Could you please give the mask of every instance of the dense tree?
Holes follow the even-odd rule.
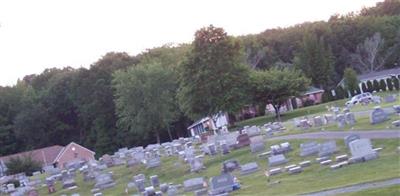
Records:
[[[344,81],[345,87],[353,96],[357,90],[358,91],[359,88],[358,84],[359,84],[356,72],[352,69],[350,68],[346,68],[344,72]]]
[[[393,85],[396,90],[400,90],[400,83],[398,78],[394,77],[392,77],[392,79]]]
[[[393,90],[393,82],[392,78],[387,78],[386,81],[388,90],[391,91]]]
[[[381,79],[379,82],[381,92],[382,91],[386,91],[387,90],[387,86],[384,79]]]
[[[178,114],[178,109],[175,97],[177,89],[177,81],[172,71],[165,67],[163,67],[159,64],[143,64],[129,69],[125,72],[121,71],[116,72],[114,78],[114,86],[116,90],[116,97],[115,101],[116,105],[116,111],[119,118],[118,125],[122,130],[126,130],[137,133],[143,137],[154,136],[157,138],[157,142],[160,143],[160,130],[165,130],[169,131],[169,124],[175,120]],[[169,132],[170,139],[172,140],[172,136]]]
[[[31,158],[33,157],[27,156],[23,157],[12,158],[5,163],[5,164],[7,168],[7,175],[12,175],[20,173],[24,173],[28,176],[32,176],[32,173],[37,171],[41,171],[42,168],[41,167],[42,163],[36,161]]]
[[[303,39],[302,46],[300,53],[296,56],[295,61],[295,65],[304,72],[307,77],[311,78],[313,85],[318,86],[323,88],[327,88],[333,85],[332,75],[334,75],[333,66],[334,61],[332,53],[330,47],[326,45],[324,40],[321,36],[319,39],[315,33],[307,33]]]
[[[246,81],[248,80],[248,68],[242,64],[242,58],[240,50],[240,45],[230,37],[226,33],[222,28],[217,28],[213,26],[209,26],[198,30],[195,34],[195,39],[192,44],[192,48],[181,68],[180,77],[179,102],[182,109],[190,118],[195,119],[205,116],[209,116],[217,113],[221,111],[226,112],[232,112],[236,111],[244,105],[247,97],[244,89],[248,86]]]
[[[373,87],[374,91],[379,92],[380,90],[380,85],[378,81],[377,80],[373,80]]]
[[[365,82],[363,82],[362,85],[362,91],[365,92],[369,92]]]
[[[280,109],[283,104],[289,99],[293,97],[299,96],[301,93],[306,91],[309,86],[310,82],[301,72],[297,70],[272,68],[274,69],[262,71],[254,71],[251,73],[252,89],[254,96],[255,101],[264,104],[264,109],[266,104],[270,104],[275,108],[276,117],[280,122]]]
[[[371,93],[374,91],[374,87],[372,82],[369,80],[367,82],[368,92],[372,92]]]

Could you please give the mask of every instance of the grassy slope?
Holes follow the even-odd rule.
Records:
[[[177,158],[163,158],[164,162],[162,167],[154,169],[146,169],[142,166],[131,168],[127,168],[123,166],[108,169],[113,172],[118,185],[112,189],[104,190],[104,195],[127,195],[125,192],[125,187],[129,180],[135,175],[143,172],[147,178],[152,175],[158,175],[161,182],[183,183],[183,181],[190,178],[199,176],[208,177],[214,176],[220,174],[221,164],[224,160],[232,159],[236,159],[242,164],[253,161],[257,161],[261,170],[249,176],[242,176],[236,174],[242,184],[242,189],[233,193],[239,195],[290,195],[338,187],[363,182],[383,179],[395,177],[399,177],[399,157],[396,153],[396,148],[400,145],[398,139],[391,139],[389,140],[373,140],[374,147],[384,147],[378,160],[375,160],[365,163],[348,166],[348,167],[333,171],[328,168],[313,164],[302,173],[295,175],[281,174],[270,178],[270,182],[279,181],[282,183],[271,185],[267,185],[267,177],[263,174],[267,168],[267,161],[264,159],[259,159],[254,155],[249,152],[249,148],[245,148],[234,151],[225,156],[217,156],[213,158],[206,157],[205,164],[207,169],[198,174],[189,172],[189,167],[181,161],[177,161]],[[77,178],[78,189],[71,191],[62,190],[59,182],[56,187],[58,191],[56,195],[78,192],[82,195],[91,195],[89,190],[93,187],[93,183],[82,182],[82,176],[79,174]],[[291,160],[288,164],[295,164],[301,161],[314,159],[315,157],[302,158],[298,156],[298,152],[299,144],[305,140],[295,140],[290,142],[295,149],[286,156]],[[339,155],[347,152],[342,140],[337,141],[340,151]],[[47,188],[40,188],[40,195],[46,195]],[[130,190],[129,194],[135,193],[135,190]],[[280,142],[275,141],[267,146]]]
[[[343,107],[348,99],[339,100],[322,104],[301,108],[282,114],[281,119],[282,121],[286,121],[294,118],[311,115],[321,115],[327,112],[327,106],[335,106]],[[235,123],[235,127],[242,127],[248,125],[262,125],[268,122],[272,122],[276,121],[274,115],[265,115],[267,116],[262,116],[242,121]],[[350,109],[352,112],[370,110],[376,105],[372,104],[366,106],[357,105]],[[383,98],[389,94],[400,94],[400,91],[392,91],[390,92],[380,92],[376,94]],[[398,102],[392,103],[382,103],[380,107],[391,107],[394,105],[400,105],[400,100],[396,101]]]

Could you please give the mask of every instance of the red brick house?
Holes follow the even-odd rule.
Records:
[[[42,163],[42,167],[48,166],[52,165],[61,169],[64,167],[65,163],[75,160],[79,159],[80,160],[86,160],[86,161],[95,159],[95,152],[92,151],[78,144],[72,142],[65,147],[58,145],[52,146],[34,150],[30,151],[23,152],[11,155],[0,157],[0,162],[6,163],[12,158],[17,158],[30,157],[34,160]]]

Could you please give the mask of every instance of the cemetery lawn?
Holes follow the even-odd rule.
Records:
[[[392,185],[394,186],[383,187],[385,188],[370,189],[362,191],[350,193],[344,194],[339,195],[341,196],[369,196],[382,195],[393,196],[400,195],[400,185]]]
[[[281,114],[281,121],[284,122],[294,118],[313,115],[313,116],[320,115],[327,113],[327,107],[334,106],[344,107],[346,102],[350,99],[348,98],[343,99],[325,103],[317,105],[306,107],[301,108]],[[245,126],[259,125],[263,125],[269,122],[276,122],[275,114],[268,114],[270,115],[261,116],[245,120],[238,122],[232,127],[233,129],[237,128],[241,128]],[[356,112],[372,110],[376,105],[374,104],[369,104],[368,106],[356,105],[349,110],[352,112]],[[384,92],[380,92],[374,94],[382,97],[382,99],[386,96],[390,94],[395,94],[400,95],[400,91],[388,91]],[[400,105],[400,101],[391,103],[387,103],[381,102],[383,103],[379,105],[383,108],[386,107],[391,107],[395,105]]]
[[[270,186],[267,182],[267,178],[264,173],[267,168],[267,160],[257,158],[256,154],[251,154],[248,147],[233,151],[225,156],[218,155],[212,158],[206,156],[204,162],[206,169],[199,173],[190,173],[188,165],[184,163],[176,157],[163,157],[161,167],[153,169],[146,169],[143,165],[130,168],[124,166],[112,167],[107,170],[112,172],[117,185],[113,188],[102,191],[104,195],[128,195],[125,191],[126,185],[133,176],[142,173],[146,175],[148,184],[150,175],[158,175],[161,183],[167,182],[171,182],[175,184],[182,184],[184,180],[200,176],[208,178],[220,174],[221,166],[223,161],[231,159],[236,159],[242,164],[254,161],[258,163],[260,170],[247,176],[241,176],[237,171],[233,174],[237,176],[242,186],[240,190],[233,192],[233,195],[291,195],[318,191],[371,181],[400,177],[399,166],[400,158],[396,150],[400,143],[398,139],[381,139],[372,141],[374,147],[383,147],[379,158],[365,163],[355,164],[336,170],[332,170],[326,166],[319,166],[319,164],[314,163],[300,174],[290,175],[285,173],[270,177]],[[51,195],[71,194],[77,192],[83,195],[91,195],[90,190],[93,188],[94,182],[83,182],[82,174],[77,174],[76,182],[79,188],[72,190],[62,190],[60,181],[56,183],[56,194]],[[296,164],[305,160],[315,160],[315,156],[303,158],[299,156],[299,144],[309,140],[290,140],[293,150],[286,155],[290,162],[285,165]],[[350,155],[342,139],[337,141],[339,151],[336,155],[346,154]],[[40,195],[47,195],[47,187],[42,187],[39,191]],[[270,145],[280,143],[285,141],[269,141],[266,147],[268,150]],[[129,195],[136,193],[136,190],[130,189]]]

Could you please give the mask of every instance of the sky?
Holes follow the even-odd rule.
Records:
[[[353,11],[358,11],[363,7],[374,6],[378,0],[218,0],[67,0],[0,0],[0,86],[13,85],[20,79],[29,74],[39,74],[46,68],[70,66],[75,68],[88,67],[108,52],[125,52],[134,55],[150,48],[161,46],[168,43],[190,43],[194,38],[194,32],[202,27],[212,24],[215,26],[224,28],[229,35],[242,35],[259,33],[267,29],[279,27],[286,27],[307,21],[313,21],[328,20],[330,16],[337,13],[344,14]]]

